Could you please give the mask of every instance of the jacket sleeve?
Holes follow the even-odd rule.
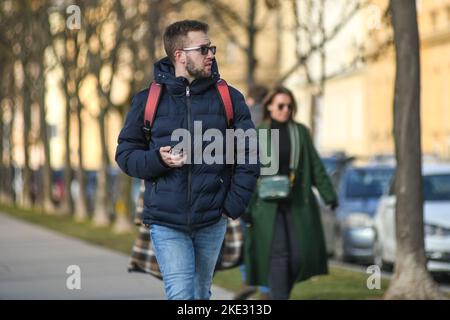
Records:
[[[130,176],[142,179],[148,179],[156,178],[168,172],[171,168],[167,166],[163,163],[157,148],[150,149],[147,143],[142,129],[144,122],[144,110],[147,97],[144,91],[135,95],[132,100],[132,104],[129,112],[127,115],[124,126],[119,135],[117,149],[116,147],[115,159],[121,169]]]
[[[326,204],[337,203],[337,196],[330,178],[327,172],[317,151],[314,146],[313,142],[308,129],[304,128],[305,134],[306,144],[308,149],[308,153],[311,157],[310,161],[312,168],[310,168],[312,173],[312,184],[316,187]]]
[[[260,166],[258,154],[258,141],[256,140],[253,144],[246,139],[245,146],[237,146],[235,138],[234,152],[242,152],[245,156],[245,162],[242,164],[235,160],[234,171],[229,191],[225,199],[224,206],[224,210],[231,218],[236,219],[240,217],[245,211],[251,199],[256,186],[256,182],[260,174]],[[234,112],[233,126],[235,131],[241,129],[245,132],[249,129],[253,129],[256,134],[254,123],[252,122],[249,110],[241,93],[230,86],[230,93],[232,97]],[[250,159],[256,159],[255,163],[251,164]]]

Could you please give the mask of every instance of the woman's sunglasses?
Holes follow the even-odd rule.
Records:
[[[281,111],[285,108],[283,107],[288,107],[289,111],[293,110],[292,109],[292,104],[287,104],[279,103],[277,106],[278,110]]]
[[[197,51],[199,50],[202,55],[207,55],[210,49],[213,54],[217,53],[216,52],[216,46],[212,46],[202,45],[202,46],[186,48],[181,49],[184,51]]]

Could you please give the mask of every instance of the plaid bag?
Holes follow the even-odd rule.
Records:
[[[241,225],[239,220],[235,220],[228,218],[226,231],[224,241],[222,245],[221,251],[219,255],[215,270],[218,271],[230,269],[238,266],[243,263],[243,234]]]
[[[139,230],[139,234],[133,245],[130,263],[128,267],[128,272],[141,272],[150,274],[162,280],[162,277],[156,257],[155,253],[152,246],[149,230],[142,224],[144,201],[144,194],[145,188],[142,181],[141,186],[139,199],[134,220],[135,224],[140,225]],[[225,270],[236,267],[242,263],[243,238],[243,234],[239,220],[233,220],[229,218],[227,223],[227,227],[225,236],[221,251],[215,269],[216,271]]]
[[[153,249],[150,236],[149,230],[142,224],[144,203],[144,196],[145,188],[143,180],[141,183],[140,192],[135,214],[134,223],[139,226],[139,234],[133,245],[132,249],[131,260],[128,268],[128,272],[141,272],[148,273],[162,280],[162,276],[156,259],[156,255]]]

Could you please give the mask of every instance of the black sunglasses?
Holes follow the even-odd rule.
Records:
[[[200,53],[203,55],[207,55],[210,49],[213,54],[217,53],[216,52],[216,46],[212,46],[202,45],[202,46],[186,48],[181,49],[184,51],[196,51],[200,50]]]
[[[287,106],[290,111],[292,110],[292,104],[287,104],[279,103],[277,106],[277,107],[279,111],[283,110],[283,108]]]

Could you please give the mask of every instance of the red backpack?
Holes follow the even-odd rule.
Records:
[[[150,87],[145,109],[143,129],[147,142],[150,142],[151,128],[153,124],[159,101],[160,96],[162,89],[162,85],[153,80]],[[233,117],[234,115],[231,97],[230,95],[229,88],[225,80],[219,79],[216,83],[216,87],[226,114],[228,128],[232,128]]]

